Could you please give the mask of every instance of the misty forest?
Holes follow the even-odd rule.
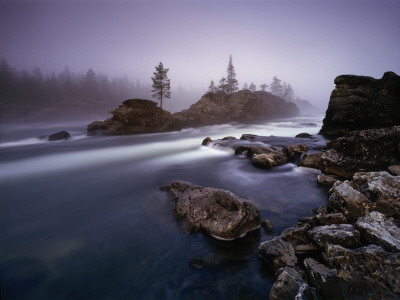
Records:
[[[231,299],[312,300],[335,299],[400,299],[400,75],[400,2],[388,0],[357,1],[353,0],[256,0],[250,1],[224,0],[84,1],[1,0],[0,10],[0,299],[145,299]]]

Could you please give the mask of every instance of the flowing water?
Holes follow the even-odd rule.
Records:
[[[271,136],[292,137],[301,132],[316,134],[320,128],[322,118],[318,116],[280,120],[256,125],[219,125],[168,133],[124,136],[86,136],[86,123],[3,125],[1,129],[0,152],[0,268],[1,296],[6,299],[266,299],[274,280],[273,273],[267,269],[257,257],[257,247],[261,242],[272,238],[285,228],[294,224],[299,217],[310,215],[312,209],[327,202],[326,190],[319,187],[316,182],[317,171],[288,164],[269,170],[256,168],[244,157],[235,155],[230,151],[201,146],[202,140],[208,136],[214,139],[230,136],[240,137],[244,133]],[[255,231],[243,238],[230,242],[217,241],[203,233],[188,234],[175,218],[169,196],[158,188],[178,179],[201,185],[227,189],[253,202],[258,208],[262,219],[269,219],[276,231],[268,234],[262,229]],[[52,142],[46,141],[46,135],[65,129],[73,135],[70,140]],[[300,140],[271,137],[269,144],[277,145]],[[323,137],[315,136],[311,141],[316,145],[324,145]]]

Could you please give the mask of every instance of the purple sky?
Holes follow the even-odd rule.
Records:
[[[0,57],[4,57],[12,66],[29,70],[39,66],[44,72],[58,72],[68,65],[73,72],[85,72],[91,67],[97,72],[103,72],[113,76],[126,74],[131,78],[149,84],[155,67],[161,60],[170,70],[169,75],[172,86],[205,91],[211,79],[217,82],[226,72],[229,55],[232,54],[239,84],[254,82],[258,86],[262,83],[270,84],[274,75],[291,84],[297,96],[326,106],[331,92],[334,87],[333,81],[336,76],[342,74],[355,74],[366,75],[380,78],[384,72],[390,70],[400,74],[400,0],[328,0],[263,0],[213,0],[108,0],[0,0]]]

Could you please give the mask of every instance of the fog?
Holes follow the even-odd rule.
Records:
[[[322,108],[327,106],[335,77],[342,74],[358,74],[380,78],[385,71],[393,71],[400,75],[400,34],[400,2],[395,0],[322,1],[318,0],[287,1],[177,0],[126,1],[20,0],[0,0],[0,55],[14,68],[31,70],[38,66],[44,73],[61,72],[67,65],[72,72],[85,73],[90,68],[110,76],[127,76],[133,81],[150,86],[154,68],[160,61],[168,68],[173,91],[172,98],[166,101],[166,107],[174,111],[185,108],[199,99],[206,90],[211,80],[218,82],[226,73],[229,55],[233,56],[233,61],[240,87],[253,81],[258,87],[263,83],[270,84],[274,75],[292,86],[296,95]],[[179,90],[186,95],[178,98],[175,92]]]

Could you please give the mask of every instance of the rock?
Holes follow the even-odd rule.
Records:
[[[272,232],[274,231],[272,226],[269,220],[264,220],[261,224],[262,227],[268,232]]]
[[[400,126],[396,126],[390,128],[372,129],[353,132],[327,143],[328,150],[321,155],[320,169],[325,173],[334,174],[342,177],[351,178],[354,173],[364,171],[376,171],[385,170],[392,165],[400,164],[400,151],[399,147],[400,139]]]
[[[386,72],[381,79],[375,79],[371,77],[350,75],[346,75],[338,76],[335,80],[336,88],[333,90],[320,133],[329,137],[336,136],[340,136],[351,131],[375,128],[382,128],[400,125],[400,77],[392,72]]]
[[[68,132],[64,131],[62,131],[49,135],[48,140],[51,141],[55,141],[59,140],[66,139],[70,138],[71,136]]]
[[[290,243],[286,242],[280,237],[276,237],[271,240],[261,243],[258,249],[258,256],[265,260],[268,263],[275,269],[278,269],[287,266],[294,266],[297,262],[297,257],[295,256],[295,252],[293,247]]]
[[[250,159],[252,163],[256,166],[264,168],[270,168],[287,163],[289,159],[287,150],[269,146],[238,146],[234,148],[235,150],[235,154],[241,154],[245,152]]]
[[[255,92],[251,92],[247,90],[242,90],[231,94],[226,94],[223,92],[211,93],[207,93],[197,102],[187,109],[172,115],[172,119],[179,120],[183,127],[196,127],[210,125],[229,123],[233,122],[252,123],[268,120],[273,118],[290,117],[298,115],[299,111],[297,107],[294,103],[288,102],[268,92],[259,91]]]
[[[299,138],[313,138],[311,137],[313,136],[308,133],[302,133],[298,134],[294,137]]]
[[[298,145],[289,145],[285,146],[288,152],[290,160],[294,161],[295,160],[299,159],[302,154],[307,151],[308,151],[308,145],[306,144],[300,144]]]
[[[324,175],[318,175],[317,178],[317,182],[322,185],[328,187],[332,187],[336,181],[338,181],[339,180],[335,178],[330,176]]]
[[[178,130],[182,129],[182,127],[171,121],[167,126],[166,121],[171,118],[171,114],[157,106],[156,102],[148,100],[136,99],[127,100],[111,113],[113,114],[112,118],[108,119],[103,122],[96,121],[88,125],[87,129],[88,133],[92,134],[100,129],[105,134],[111,135],[132,134],[156,132]]]
[[[162,188],[171,194],[175,203],[175,214],[177,218],[182,220],[186,223],[188,231],[203,230],[209,233],[212,237],[223,240],[231,240],[242,237],[248,232],[256,229],[260,227],[260,216],[256,207],[251,203],[228,191],[215,188],[197,186],[187,182],[180,181],[176,181]]]
[[[389,166],[388,169],[391,174],[396,176],[400,176],[400,165],[391,165],[393,166]]]
[[[207,137],[203,140],[202,145],[206,146],[210,143],[214,141],[209,137]]]
[[[347,223],[347,220],[345,216],[341,213],[332,213],[328,214],[318,214],[316,217],[317,221],[321,224],[325,225],[336,224],[343,224]]]
[[[311,285],[317,289],[317,291],[321,289],[328,279],[328,277],[332,276],[332,273],[336,273],[336,270],[332,270],[326,266],[316,261],[315,259],[311,258],[306,258],[304,261],[304,265],[306,270],[307,276]]]
[[[333,210],[337,212],[343,213],[347,220],[351,222],[357,221],[358,217],[364,216],[372,207],[372,203],[362,194],[351,186],[349,181],[343,182],[337,182],[330,191],[330,195],[328,201],[329,209]]]
[[[281,300],[304,299],[319,299],[317,295],[316,290],[308,285],[301,276],[295,269],[289,267],[285,267],[279,271],[279,275],[270,292],[269,297],[270,300]]]
[[[302,224],[298,224],[294,226],[287,228],[283,230],[280,236],[284,241],[289,242],[295,247],[298,245],[307,245],[312,244],[312,243],[307,233],[308,231],[312,229],[313,226],[309,223],[306,223]]]
[[[338,244],[347,247],[351,248],[355,248],[360,246],[360,233],[350,224],[333,224],[331,225],[325,225],[316,227],[309,231],[308,230],[308,234],[313,241],[321,248],[325,248],[327,243],[334,244]]]
[[[398,227],[391,221],[386,219],[384,215],[375,211],[364,217],[359,218],[356,224],[356,227],[367,241],[378,245],[389,251],[400,251],[400,228]]]
[[[325,153],[319,152],[315,153],[305,153],[302,157],[300,162],[299,165],[305,167],[318,169],[323,170],[323,164],[322,155]]]
[[[349,249],[339,245],[334,245],[328,244],[324,256],[325,263],[331,268],[335,268],[339,270],[347,271],[353,274],[355,273],[361,276],[368,276],[384,284],[388,287],[395,293],[400,294],[400,253],[391,253],[387,252],[382,248],[376,245],[370,245],[355,249]]]

